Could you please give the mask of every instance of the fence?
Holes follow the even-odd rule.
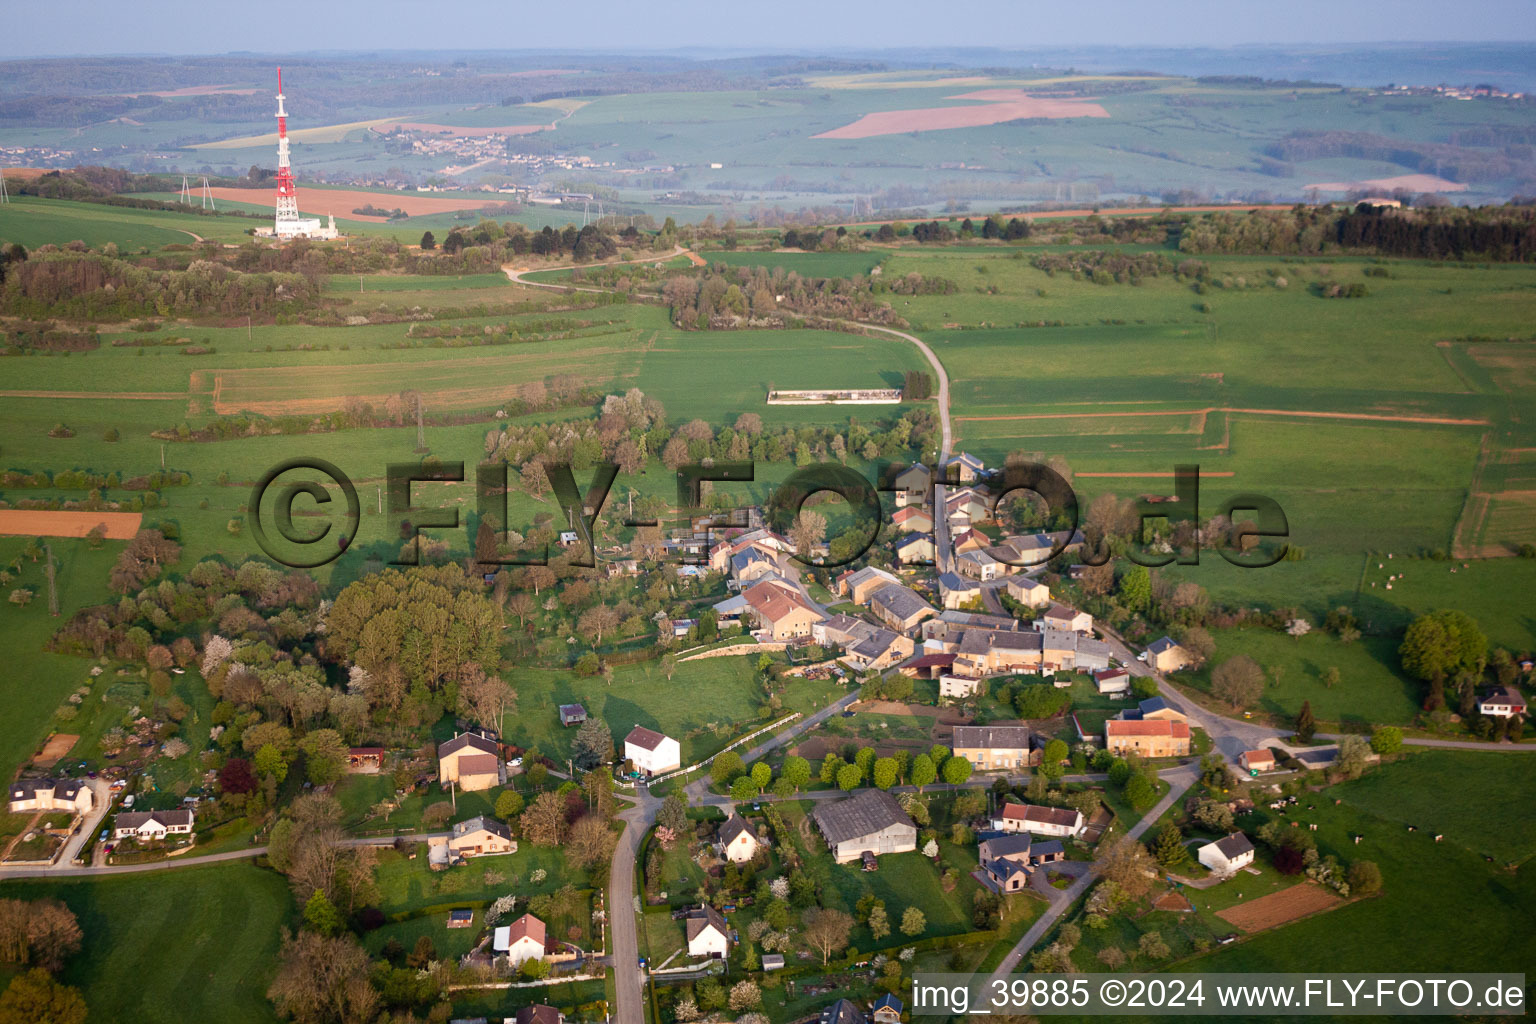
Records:
[[[765,733],[771,732],[801,717],[801,712],[793,712],[787,716],[743,736],[729,744],[716,753],[689,766],[663,775],[653,777],[647,781],[653,785],[675,778],[684,777],[709,764],[720,754],[745,744]]]

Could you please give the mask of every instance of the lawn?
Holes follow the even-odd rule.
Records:
[[[94,1019],[131,1020],[154,1024],[193,1020],[237,1024],[278,1019],[264,993],[274,971],[280,928],[291,923],[293,908],[287,883],[280,875],[240,862],[87,880],[0,882],[0,897],[28,899],[51,897],[63,900],[78,917],[84,936],[81,952],[71,959],[61,976],[64,982],[81,987]]]
[[[264,223],[253,218],[209,216],[177,212],[146,210],[26,196],[12,197],[0,222],[0,233],[6,241],[19,243],[30,249],[46,243],[62,244],[79,239],[95,249],[112,242],[125,251],[158,249],[169,244],[190,245],[199,237],[224,242],[246,241],[246,230]]]
[[[559,762],[567,758],[576,729],[559,725],[557,709],[560,704],[583,703],[590,718],[602,719],[614,735],[616,749],[622,752],[623,739],[635,725],[643,725],[678,739],[685,766],[716,752],[731,740],[765,724],[762,684],[756,679],[756,656],[746,655],[682,661],[669,681],[655,660],[617,668],[611,687],[601,676],[582,678],[573,672],[531,669],[517,673],[512,681],[519,694],[518,711],[504,720],[504,740],[525,747],[533,746]],[[783,695],[784,708],[773,717],[794,711],[811,712],[841,696],[841,689],[828,681],[792,681]]]

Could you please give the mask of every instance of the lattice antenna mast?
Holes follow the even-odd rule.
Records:
[[[289,143],[286,131],[286,114],[281,79],[281,67],[277,69],[278,85],[277,100],[278,138],[278,149],[277,186],[275,202],[275,218],[278,237],[283,237],[285,223],[292,232],[299,218],[295,183],[290,164]]]

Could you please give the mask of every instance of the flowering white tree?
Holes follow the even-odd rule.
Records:
[[[939,851],[936,840],[930,838],[925,844],[922,849],[923,855],[930,858],[936,857]]]
[[[485,919],[487,925],[495,924],[499,920],[513,912],[516,904],[517,897],[511,893],[497,898],[486,912]]]
[[[205,646],[201,672],[205,677],[209,676],[233,654],[234,650],[233,643],[220,635],[214,634]]]
[[[770,883],[770,891],[775,898],[780,899],[788,899],[790,892],[790,887],[787,878],[783,876],[779,876]]]

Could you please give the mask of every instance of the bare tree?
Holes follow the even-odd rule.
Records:
[[[564,848],[572,863],[579,868],[587,868],[608,862],[611,858],[618,838],[600,815],[588,814],[579,819],[573,827]]]
[[[537,797],[519,819],[520,828],[523,836],[535,845],[552,846],[560,845],[566,834],[565,800],[555,792],[544,792]]]
[[[808,556],[815,546],[821,543],[825,536],[827,524],[825,516],[813,510],[802,509],[795,519],[790,531],[790,538],[796,548],[797,553],[803,557]]]
[[[462,669],[459,682],[458,701],[460,712],[478,723],[499,733],[505,715],[516,710],[517,693],[502,677],[487,674],[477,663],[467,663]]]
[[[824,966],[829,960],[831,955],[847,947],[854,920],[849,914],[832,908],[816,907],[806,911],[802,918],[805,939],[817,950],[822,953]]]

